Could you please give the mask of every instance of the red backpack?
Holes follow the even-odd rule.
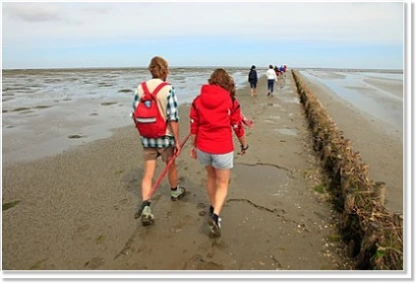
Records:
[[[158,107],[157,96],[158,92],[164,87],[170,84],[164,82],[157,86],[154,91],[150,93],[147,86],[145,81],[141,85],[144,93],[139,102],[137,106],[133,115],[134,122],[138,131],[141,136],[148,138],[158,138],[166,135],[167,124],[166,119],[162,116],[160,111]]]

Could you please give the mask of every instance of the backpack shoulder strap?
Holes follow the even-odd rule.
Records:
[[[170,84],[166,82],[163,82],[159,84],[154,90],[151,94],[154,98],[155,99],[159,91],[164,87]]]
[[[142,81],[141,86],[143,90],[144,94],[148,94],[155,98],[156,98],[156,96],[161,89],[166,86],[170,84],[166,82],[164,82],[160,83],[154,90],[151,94],[151,91],[150,93],[146,83],[147,82],[143,82]]]
[[[146,82],[142,82],[141,85],[141,87],[145,95],[150,94],[149,90],[146,84]]]

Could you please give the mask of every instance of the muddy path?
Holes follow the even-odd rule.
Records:
[[[208,203],[205,187],[205,171],[196,161],[188,158],[188,147],[177,160],[182,183],[190,193],[182,200],[174,203],[169,199],[168,183],[164,180],[152,201],[152,209],[157,221],[152,226],[144,227],[133,217],[140,202],[139,186],[142,175],[142,155],[136,132],[132,127],[117,130],[112,138],[93,142],[69,152],[29,163],[21,163],[3,168],[3,201],[20,200],[19,204],[3,213],[3,269],[74,270],[330,270],[347,268],[344,245],[339,240],[336,225],[338,217],[322,188],[320,165],[312,150],[309,132],[292,78],[288,76],[279,81],[273,98],[266,97],[266,80],[261,80],[256,98],[250,98],[248,89],[239,90],[238,98],[246,115],[256,121],[256,127],[248,130],[249,152],[244,156],[236,156],[227,201],[222,213],[222,236],[218,240],[208,237],[207,218]],[[188,105],[181,106],[182,137],[188,130]],[[163,170],[160,163],[157,173]]]

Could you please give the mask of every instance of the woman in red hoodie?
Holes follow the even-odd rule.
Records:
[[[202,86],[200,95],[195,98],[190,110],[190,127],[192,147],[190,155],[194,159],[198,158],[201,164],[204,165],[207,171],[207,190],[210,202],[210,217],[208,223],[212,234],[216,237],[220,236],[220,220],[219,216],[226,198],[227,194],[230,175],[230,169],[233,168],[234,148],[232,133],[232,129],[241,143],[241,155],[243,155],[248,148],[246,141],[242,115],[239,103],[235,98],[235,86],[233,78],[223,69],[216,69],[212,74],[209,80],[209,83]]]

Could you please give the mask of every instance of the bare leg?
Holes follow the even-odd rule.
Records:
[[[142,200],[145,201],[151,199],[152,180],[153,178],[156,166],[156,160],[146,160],[145,163],[145,168],[144,175],[142,181],[141,188],[142,186]]]
[[[216,169],[216,189],[215,200],[213,204],[214,209],[214,213],[218,215],[219,216],[225,201],[227,194],[229,182],[230,174],[230,169]]]
[[[207,177],[207,183],[206,181],[207,187],[207,191],[211,207],[212,206],[214,206],[216,193],[216,172],[215,168],[212,167],[214,166],[209,165],[205,167],[207,171],[208,176]]]
[[[177,187],[178,183],[178,175],[177,168],[175,160],[170,166],[168,170],[168,180],[171,188],[173,188]]]

